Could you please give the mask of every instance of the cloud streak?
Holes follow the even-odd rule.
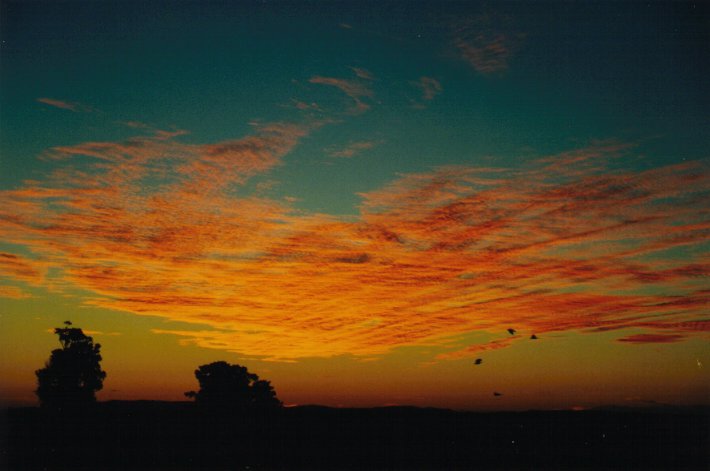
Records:
[[[380,141],[370,140],[364,141],[358,141],[349,143],[348,145],[342,148],[336,149],[331,149],[329,153],[332,157],[343,158],[350,158],[362,152],[373,148],[380,144]]]
[[[674,343],[683,340],[686,336],[678,334],[639,334],[621,338],[617,341],[627,343],[644,344],[651,343],[655,344],[662,343]]]
[[[523,168],[444,167],[428,173],[402,175],[387,186],[361,195],[360,216],[351,220],[297,211],[286,202],[244,194],[245,183],[277,166],[310,130],[290,123],[259,127],[254,136],[202,145],[183,143],[184,132],[159,132],[118,142],[91,142],[49,150],[48,156],[68,163],[45,180],[0,193],[0,238],[31,250],[32,259],[5,252],[0,259],[0,267],[10,279],[62,287],[79,287],[94,294],[84,300],[87,304],[195,324],[195,328],[156,331],[179,336],[183,342],[278,360],[346,354],[372,356],[409,344],[436,346],[438,360],[465,358],[483,350],[508,347],[516,338],[467,347],[460,344],[471,331],[502,332],[509,327],[532,332],[600,332],[636,328],[648,333],[619,340],[628,343],[681,341],[710,331],[706,314],[709,295],[705,281],[710,270],[706,247],[710,226],[707,162],[693,162],[636,172],[617,168],[620,155],[630,159],[634,146],[609,141],[543,158]],[[93,160],[89,168],[70,165],[79,156]],[[43,277],[36,266],[50,267],[52,275]]]
[[[66,101],[43,97],[37,98],[37,102],[38,102],[57,108],[67,110],[74,112],[87,112],[92,110],[92,108],[77,102],[72,102]]]

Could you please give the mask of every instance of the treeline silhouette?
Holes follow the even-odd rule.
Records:
[[[185,394],[194,402],[126,401],[97,402],[94,395],[107,374],[100,369],[100,345],[69,324],[56,330],[63,348],[54,351],[44,368],[37,371],[38,384],[37,393],[42,406],[9,409],[8,414],[7,466],[11,469],[431,469],[707,469],[710,462],[710,411],[706,408],[676,408],[478,413],[414,407],[389,407],[365,409],[338,409],[316,406],[282,407],[271,384],[242,366],[219,362],[201,366],[194,372],[200,388]]]
[[[53,350],[49,359],[43,368],[36,371],[38,386],[35,392],[42,406],[53,408],[79,407],[95,402],[95,393],[102,389],[106,372],[101,369],[100,344],[93,345],[93,339],[83,333],[82,329],[73,327],[71,321],[64,321],[65,327],[55,328],[55,332],[58,336],[62,348]]]
[[[71,321],[64,321],[65,327],[54,328],[62,348],[53,350],[44,368],[36,370],[37,386],[35,392],[43,408],[59,410],[75,410],[86,407],[96,401],[95,393],[103,388],[103,382],[107,373],[101,369],[100,344],[94,344],[92,337],[86,335],[81,328],[72,327]],[[260,409],[282,407],[270,382],[262,379],[241,365],[231,365],[223,360],[198,367],[194,372],[200,388],[197,392],[193,391],[186,392],[184,396],[192,398],[201,406],[223,411],[227,410]]]

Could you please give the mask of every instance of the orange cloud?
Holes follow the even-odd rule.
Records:
[[[44,271],[42,265],[33,260],[14,254],[4,252],[0,252],[0,274],[6,277],[36,285],[42,281]]]
[[[0,285],[0,298],[19,299],[24,299],[31,298],[32,295],[24,291],[19,288],[12,286]]]
[[[605,331],[643,327],[649,341],[705,335],[710,329],[706,316],[709,293],[703,283],[710,261],[702,249],[710,231],[707,213],[710,176],[702,161],[641,171],[608,170],[619,156],[632,154],[634,147],[611,142],[595,143],[587,148],[547,157],[520,169],[445,167],[429,173],[405,175],[383,188],[363,195],[359,218],[344,219],[294,210],[288,203],[233,191],[255,175],[270,171],[308,132],[308,128],[284,124],[261,127],[254,136],[206,145],[183,144],[175,134],[161,133],[117,143],[95,142],[53,149],[49,154],[66,160],[77,154],[93,157],[93,167],[81,170],[68,166],[41,182],[30,182],[20,189],[0,192],[0,235],[6,241],[24,246],[55,271],[53,282],[94,292],[85,303],[195,324],[195,329],[161,330],[202,346],[280,360],[345,354],[372,356],[406,345],[435,345],[439,360],[465,357],[486,348],[504,348],[512,339],[461,349],[462,338],[474,331],[502,332],[509,327],[528,332]],[[13,279],[36,275],[17,267],[13,254],[6,254],[5,270]],[[563,163],[574,160],[576,171]]]

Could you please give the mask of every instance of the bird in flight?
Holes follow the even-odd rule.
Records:
[[[482,359],[481,358],[477,358],[474,363],[476,364],[474,365],[480,365],[482,363]]]
[[[516,331],[516,330],[512,328],[508,328],[507,330],[511,335],[515,335]]]
[[[496,391],[492,394],[497,397],[504,395],[501,393]]]

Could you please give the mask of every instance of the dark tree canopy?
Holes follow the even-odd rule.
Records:
[[[100,354],[100,344],[94,344],[92,337],[85,335],[80,328],[71,327],[71,322],[66,321],[64,328],[55,328],[55,332],[58,336],[62,348],[53,350],[44,368],[35,371],[38,381],[36,393],[42,405],[52,407],[78,406],[96,402],[95,392],[103,388],[103,381],[107,373],[101,369],[100,362],[102,358]]]
[[[259,379],[257,375],[249,372],[245,366],[233,365],[223,361],[220,361],[201,366],[194,372],[200,386],[199,392],[191,391],[184,393],[188,397],[193,397],[198,404],[227,408],[244,408],[259,407],[264,408],[279,407],[283,404],[278,399],[274,390],[269,381]]]

